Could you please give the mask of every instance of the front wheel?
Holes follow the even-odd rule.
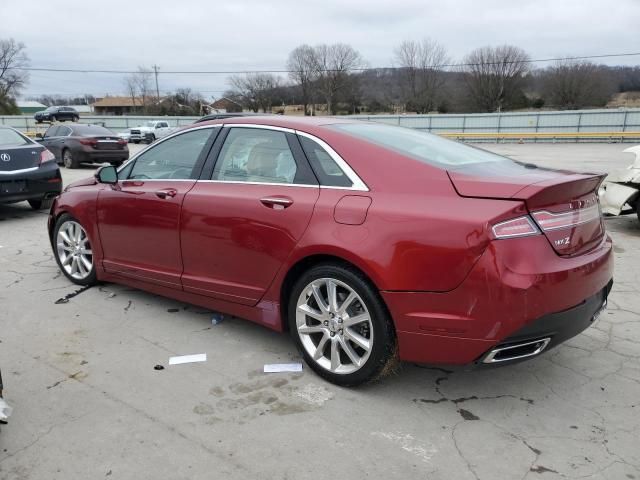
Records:
[[[78,116],[74,116],[72,119],[73,122],[77,122],[79,121],[79,117]]]
[[[96,284],[96,275],[91,244],[85,230],[79,222],[68,214],[64,214],[57,220],[53,235],[54,254],[59,267],[67,278],[76,284],[85,286]]]
[[[65,149],[62,154],[64,166],[67,168],[72,169],[77,168],[77,162],[74,160],[73,155],[69,149]]]
[[[376,290],[360,272],[350,267],[336,264],[326,264],[314,267],[301,276],[294,286],[289,299],[288,314],[290,330],[308,365],[318,374],[333,383],[344,386],[353,386],[374,380],[390,372],[397,362],[396,351],[396,339],[392,321]]]

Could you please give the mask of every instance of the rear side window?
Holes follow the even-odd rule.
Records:
[[[0,128],[0,147],[6,147],[28,145],[32,142],[17,132],[13,130],[5,128]]]
[[[353,183],[325,149],[316,142],[304,136],[299,136],[303,149],[316,175],[320,181],[320,184],[324,186],[345,187],[352,187]]]
[[[281,183],[285,184],[302,183],[301,179],[297,178],[298,168],[287,140],[286,134],[282,132],[263,129],[249,128],[232,128],[226,138],[214,170],[213,180],[259,183]]]

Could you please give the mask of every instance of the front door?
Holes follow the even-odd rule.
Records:
[[[263,295],[308,226],[319,191],[319,187],[294,135],[281,130],[247,127],[231,127],[218,156],[211,180],[200,180],[186,196],[183,206],[181,237],[184,267],[182,281],[184,290],[247,305],[255,305]]]
[[[119,172],[119,182],[100,191],[97,204],[97,217],[104,258],[102,264],[107,271],[179,289],[182,270],[179,231],[182,204],[186,194],[192,189],[214,137],[219,128],[209,127],[189,131],[158,143],[140,155]]]

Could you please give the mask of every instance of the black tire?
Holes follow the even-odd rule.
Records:
[[[52,123],[56,121],[57,120],[56,116],[51,116],[50,118],[50,122]]]
[[[62,157],[63,163],[65,167],[70,169],[74,169],[78,167],[78,165],[77,161],[73,158],[73,155],[70,149],[63,149],[62,153]]]
[[[640,195],[639,195],[636,201],[636,212],[638,219],[639,222],[640,220]]]
[[[116,162],[111,162],[111,165],[117,168],[121,166],[123,163],[123,161],[114,161]]]
[[[44,210],[44,209],[48,210],[50,209],[53,202],[53,198],[49,198],[47,199],[43,198],[41,199],[36,199],[28,200],[29,205],[35,210]]]
[[[154,134],[150,134],[147,138],[147,143],[149,144],[153,143],[156,139],[155,135]]]
[[[133,140],[134,145],[135,144],[139,144],[140,142],[140,140]]]
[[[78,122],[79,120],[79,116],[74,116],[72,119],[73,122]]]
[[[386,375],[394,370],[397,364],[397,344],[394,326],[386,307],[372,283],[360,272],[351,266],[334,263],[316,265],[302,274],[294,284],[287,302],[288,321],[291,334],[297,347],[300,351],[309,367],[315,371],[318,375],[335,384],[342,386],[354,386],[373,381]],[[335,373],[319,364],[305,348],[298,330],[296,318],[297,303],[299,298],[311,283],[320,279],[333,279],[341,282],[358,295],[368,310],[371,328],[370,338],[374,338],[368,357],[358,369],[350,373]],[[330,347],[330,339],[328,339],[329,347],[325,346],[324,350]],[[326,332],[317,334],[326,336]]]
[[[53,232],[53,238],[52,242],[55,260],[62,273],[72,282],[78,285],[85,286],[94,285],[97,283],[97,279],[95,265],[93,264],[89,275],[83,279],[74,278],[73,276],[69,275],[65,268],[62,264],[59,255],[56,242],[61,227],[67,222],[72,221],[80,224],[75,218],[68,214],[62,214],[57,220]],[[90,238],[88,243],[91,243]]]

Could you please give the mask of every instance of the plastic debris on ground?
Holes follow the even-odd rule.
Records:
[[[0,398],[0,422],[6,423],[11,415],[13,410],[5,401],[3,398]]]
[[[212,325],[217,325],[223,322],[224,320],[225,319],[223,314],[221,313],[214,312],[212,315],[211,321]]]
[[[169,361],[169,365],[175,365],[188,363],[203,362],[207,361],[207,353],[198,354],[179,356],[170,357]]]
[[[154,366],[154,370],[163,370],[164,368],[164,366],[159,364],[157,364]]]
[[[302,372],[302,363],[284,363],[282,364],[264,364],[264,373],[270,373],[291,372]]]

